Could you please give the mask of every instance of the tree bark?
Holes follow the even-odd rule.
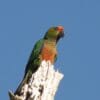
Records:
[[[10,100],[54,100],[54,97],[61,79],[63,78],[63,73],[62,75],[59,71],[55,71],[54,66],[55,65],[52,65],[49,61],[45,62],[47,61],[42,61],[42,62],[38,70],[34,73],[33,74],[31,78],[30,79],[29,83],[24,85],[21,90],[21,92],[20,90],[21,94],[20,96],[18,95],[14,95],[10,90],[9,93]]]

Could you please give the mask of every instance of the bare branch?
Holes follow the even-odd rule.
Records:
[[[20,90],[21,94],[20,96],[16,95],[15,95],[11,92],[9,92],[10,100],[54,100],[54,97],[61,79],[63,78],[63,73],[62,75],[59,71],[55,71],[54,67],[49,61],[45,62],[47,61],[42,61],[42,62],[38,70],[36,71],[38,72],[33,73],[32,77],[30,79],[29,83],[24,85],[21,90],[21,92]]]

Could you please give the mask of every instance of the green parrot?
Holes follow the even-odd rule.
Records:
[[[60,38],[64,36],[64,30],[63,26],[57,26],[55,27],[51,27],[45,34],[43,38],[36,42],[36,43],[29,58],[28,62],[26,66],[24,77],[22,81],[18,87],[14,94],[21,95],[20,92],[21,89],[24,84],[29,82],[30,77],[31,79],[32,74],[36,72],[38,69],[40,65],[43,60],[48,61],[50,61],[53,65],[57,58],[57,50],[56,46]]]

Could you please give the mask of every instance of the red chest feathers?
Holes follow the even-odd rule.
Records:
[[[48,60],[52,62],[50,63],[54,63],[55,57],[57,53],[56,50],[57,49],[51,46],[44,46],[41,52],[42,61],[43,60],[49,61]]]

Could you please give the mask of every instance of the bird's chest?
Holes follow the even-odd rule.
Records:
[[[57,53],[56,48],[56,47],[52,45],[47,45],[45,43],[41,51],[41,53],[42,60],[44,60],[48,61],[48,60],[52,62],[50,63],[54,63],[55,57]]]

